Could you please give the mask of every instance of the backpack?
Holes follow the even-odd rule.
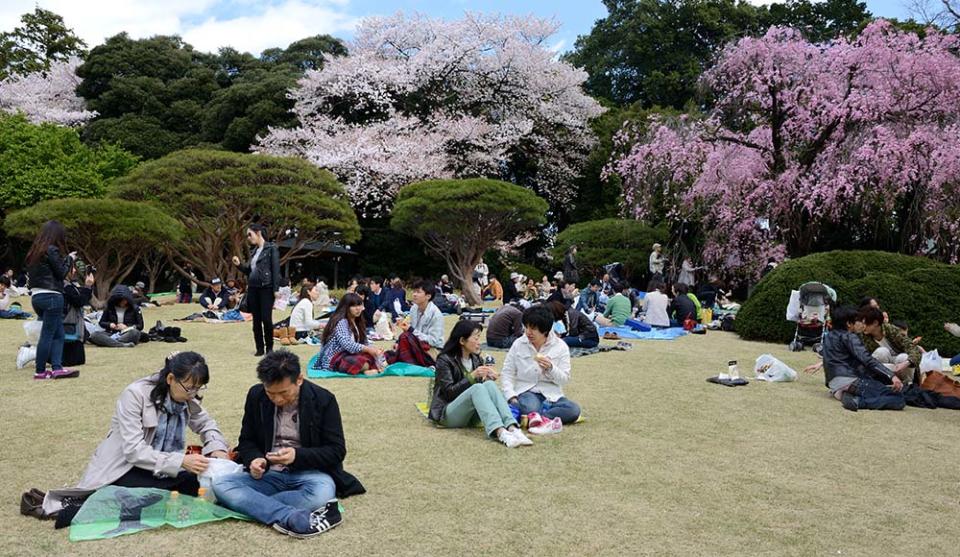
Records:
[[[721,319],[720,326],[721,330],[731,332],[735,331],[735,315],[726,315]]]

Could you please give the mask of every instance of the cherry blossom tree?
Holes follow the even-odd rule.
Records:
[[[958,37],[930,30],[922,38],[880,21],[870,24],[858,37],[821,44],[808,43],[797,30],[774,27],[763,38],[746,38],[728,46],[701,83],[715,102],[706,117],[652,121],[642,137],[632,137],[629,128],[621,131],[618,141],[633,144],[625,156],[611,161],[606,170],[624,178],[624,210],[640,219],[698,222],[705,236],[704,259],[710,265],[742,278],[755,277],[768,259],[804,255],[826,246],[873,247],[913,254],[927,254],[952,263],[960,259],[960,62]]]
[[[587,121],[603,112],[598,103],[582,92],[586,73],[558,60],[547,41],[557,28],[555,22],[528,17],[468,15],[456,22],[399,14],[389,17],[368,18],[362,22],[346,57],[326,57],[322,70],[308,72],[291,94],[301,126],[294,129],[272,128],[255,149],[266,153],[299,156],[333,171],[346,186],[352,202],[363,216],[387,214],[400,187],[421,179],[481,176],[503,179],[532,189],[558,208],[573,198],[573,182],[594,138]]]
[[[75,90],[80,81],[75,72],[77,66],[82,62],[74,56],[68,60],[51,62],[49,69],[22,75],[12,75],[0,81],[0,110],[12,113],[23,112],[32,123],[50,123],[66,126],[78,126],[97,115],[85,109],[84,100],[76,95]]]

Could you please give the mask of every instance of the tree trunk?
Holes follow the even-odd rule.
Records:
[[[458,265],[450,265],[450,272],[460,284],[463,297],[470,306],[474,307],[482,305],[482,296],[478,295],[474,288],[474,284],[472,279],[474,264],[466,263],[462,263]]]

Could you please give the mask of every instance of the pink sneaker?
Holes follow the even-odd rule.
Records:
[[[561,419],[558,417],[548,421],[544,421],[541,425],[529,428],[528,432],[535,435],[548,435],[562,432],[563,426]]]
[[[53,379],[52,372],[48,370],[45,370],[41,372],[36,372],[33,377],[36,380],[44,380]]]
[[[527,426],[528,430],[535,427],[538,427],[544,424],[547,420],[537,412],[532,412],[527,415]]]
[[[60,369],[51,371],[50,374],[52,379],[57,379],[74,378],[79,376],[79,371],[74,369],[66,368],[62,368]]]

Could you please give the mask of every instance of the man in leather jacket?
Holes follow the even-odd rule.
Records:
[[[848,328],[856,323],[856,311],[853,307],[843,306],[834,309],[832,313],[833,329],[825,337],[822,351],[826,385],[834,396],[842,402],[844,408],[853,411],[860,409],[902,409],[907,404],[902,392],[903,384],[896,374],[898,369],[891,370],[871,356],[858,336]]]

